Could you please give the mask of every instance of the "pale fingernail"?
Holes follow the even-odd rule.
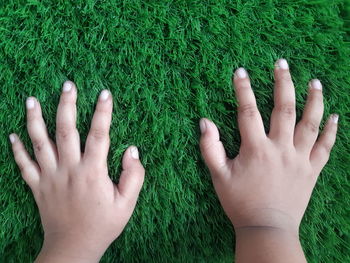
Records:
[[[14,135],[15,134],[10,134],[9,137],[11,143],[13,144],[14,143],[16,139]]]
[[[287,59],[279,59],[277,65],[278,67],[285,70],[289,69],[289,66],[287,61],[285,60]]]
[[[315,79],[311,81],[311,87],[314,89],[318,90],[322,90],[322,86],[321,82],[317,79]]]
[[[337,114],[332,114],[331,118],[334,124],[335,122],[337,124],[338,123],[339,115]]]
[[[238,68],[235,73],[235,77],[238,78],[246,78],[248,76],[247,72],[244,68],[240,67],[242,68]]]
[[[200,129],[202,134],[205,133],[206,129],[206,123],[205,119],[201,119],[199,125],[200,123]]]
[[[132,158],[138,160],[139,158],[139,153],[137,147],[133,146],[130,148],[130,151]]]
[[[26,103],[27,110],[28,109],[33,109],[35,104],[34,99],[32,98],[27,98]]]
[[[103,90],[100,95],[100,100],[105,101],[108,99],[109,95],[109,91],[107,90]]]
[[[68,81],[66,81],[63,86],[63,92],[69,92],[72,88],[72,83]]]

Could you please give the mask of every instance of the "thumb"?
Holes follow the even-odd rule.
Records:
[[[139,154],[138,150],[136,146],[130,146],[125,152],[123,156],[122,164],[123,170],[120,177],[118,185],[118,190],[121,196],[135,203],[136,203],[138,196],[143,184],[144,180],[145,170],[139,159]]]
[[[217,126],[211,121],[203,117],[200,121],[200,128],[201,132],[200,145],[201,152],[206,164],[211,172],[212,176],[220,173],[227,172],[228,168],[227,162],[228,160],[224,147],[220,139],[219,132]]]

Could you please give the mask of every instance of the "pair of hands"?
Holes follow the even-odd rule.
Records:
[[[31,189],[38,206],[45,235],[42,249],[36,262],[72,260],[76,262],[97,262],[111,243],[119,236],[132,214],[144,179],[145,171],[140,161],[137,148],[133,145],[125,151],[122,162],[123,169],[118,185],[114,184],[108,176],[107,161],[109,146],[109,133],[112,111],[112,97],[109,91],[103,89],[98,100],[83,154],[80,149],[79,133],[76,128],[76,109],[77,89],[73,82],[67,80],[63,86],[57,113],[56,145],[50,139],[42,116],[39,102],[33,97],[27,98],[27,129],[32,142],[37,162],[33,161],[16,134],[10,135],[15,160],[19,167],[23,178]],[[294,128],[296,119],[294,88],[286,59],[276,61],[275,70],[274,107],[271,118],[270,133],[266,135],[247,72],[242,68],[237,69],[233,78],[238,104],[238,121],[242,144],[239,153],[234,159],[228,159],[220,139],[218,130],[214,123],[207,119],[200,119],[201,138],[200,146],[203,157],[211,173],[214,186],[224,210],[233,224],[237,234],[242,230],[254,228],[280,230],[293,236],[298,236],[299,226],[318,176],[327,161],[336,137],[338,116],[334,114],[329,118],[321,135],[317,141],[319,127],[323,113],[322,85],[318,80],[312,80],[309,84],[309,93],[301,121]]]

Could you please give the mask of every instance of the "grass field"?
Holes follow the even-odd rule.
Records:
[[[207,0],[203,1],[79,0],[71,1],[3,0],[0,5],[0,124],[0,262],[32,262],[41,247],[42,231],[38,212],[30,190],[22,180],[12,154],[7,135],[13,132],[18,133],[32,154],[31,144],[26,130],[24,101],[29,95],[36,96],[42,104],[43,112],[51,138],[55,133],[55,116],[62,83],[67,79],[75,81],[78,87],[78,124],[83,146],[87,134],[98,93],[104,88],[110,89],[114,97],[114,108],[111,132],[111,147],[108,159],[110,176],[117,182],[121,167],[121,155],[128,145],[134,144],[140,147],[142,161],[147,171],[145,182],[136,210],[123,233],[107,251],[101,262],[232,262],[234,253],[234,237],[233,230],[220,205],[213,189],[209,173],[201,158],[198,145],[199,133],[198,120],[204,116],[211,118],[218,124],[226,149],[232,158],[238,153],[240,140],[236,117],[236,103],[231,82],[232,70],[240,66],[248,68],[267,132],[272,107],[273,63],[277,58],[284,57],[289,61],[297,93],[297,117],[299,121],[303,108],[309,79],[318,77],[324,86],[325,117],[334,112],[340,115],[338,137],[330,159],[320,177],[301,226],[302,243],[309,262],[350,262],[350,183],[349,178],[350,130],[350,50],[349,46],[350,10],[349,1],[331,0],[260,0],[243,1]]]

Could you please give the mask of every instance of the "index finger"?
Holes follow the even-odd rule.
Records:
[[[263,139],[266,139],[266,135],[261,115],[257,107],[256,100],[253,91],[251,87],[250,80],[248,74],[244,68],[240,68],[235,71],[234,78],[235,91],[239,106],[238,107],[238,121],[242,144],[250,146],[258,145]]]

